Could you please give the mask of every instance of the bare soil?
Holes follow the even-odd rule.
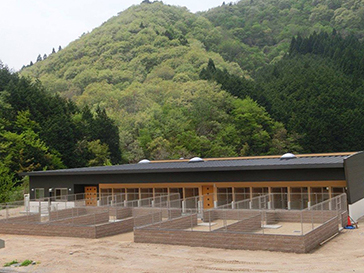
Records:
[[[101,272],[105,273],[112,272],[205,272],[327,272],[364,272],[364,219],[359,222],[363,228],[354,230],[343,230],[340,234],[311,253],[307,254],[300,254],[260,251],[229,250],[152,244],[138,244],[133,242],[133,233],[129,233],[100,239],[89,239],[50,237],[6,235],[0,235],[0,238],[6,241],[6,247],[0,250],[0,272],[68,272]],[[1,268],[4,264],[13,260],[23,261],[27,259],[37,261],[38,265],[31,265],[27,267],[13,268]]]

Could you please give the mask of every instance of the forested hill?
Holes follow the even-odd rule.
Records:
[[[0,61],[0,203],[12,199],[12,192],[17,193],[16,189],[20,187],[21,181],[18,173],[40,170],[81,167],[86,166],[95,166],[121,163],[118,129],[102,108],[98,108],[93,114],[86,105],[82,110],[72,102],[57,95],[52,95],[44,89],[39,81],[34,82],[10,72],[7,67],[3,66]],[[22,198],[21,191],[19,198]]]
[[[257,71],[253,76],[256,81],[251,81],[238,77],[220,69],[215,68],[211,59],[209,65],[201,71],[200,78],[220,83],[223,89],[238,97],[243,98],[249,96],[265,107],[272,117],[284,124],[289,132],[295,132],[300,135],[299,142],[304,152],[326,152],[362,150],[364,146],[364,107],[364,44],[353,36],[343,37],[335,31],[331,33],[314,33],[307,37],[296,36],[292,38],[289,51],[282,60]]]
[[[321,32],[332,33],[333,29],[344,36],[354,34],[359,40],[364,38],[364,1],[359,0],[248,0],[242,0],[234,4],[227,3],[201,14],[206,18],[216,27],[213,36],[206,37],[204,43],[207,47],[219,53],[227,60],[238,62],[243,69],[254,70],[280,58],[287,52],[292,36],[299,34],[307,36],[315,32]]]
[[[364,28],[364,10],[363,1],[340,0],[330,1],[256,0],[244,1],[233,4],[227,3],[206,12],[194,14],[183,8],[145,1],[122,12],[89,33],[85,34],[65,48],[22,70],[21,74],[39,79],[48,91],[71,99],[81,108],[88,104],[93,112],[98,108],[104,109],[115,120],[120,132],[121,155],[125,161],[134,162],[142,158],[159,159],[195,156],[210,157],[280,153],[287,151],[321,152],[362,150],[362,141],[357,140],[362,131],[357,119],[361,117],[361,111],[358,107],[362,97],[362,82],[343,68],[342,64],[329,54],[308,51],[302,52],[301,42],[311,44],[311,49],[320,46],[306,41],[312,35],[319,33],[341,37],[343,44],[334,43],[333,47],[343,47],[348,39],[354,39],[360,46]],[[319,47],[326,48],[327,40]],[[346,53],[330,47],[334,52]],[[359,64],[355,73],[361,73]]]
[[[283,124],[274,121],[263,108],[248,98],[236,99],[214,83],[199,79],[199,74],[210,58],[214,60],[216,66],[238,76],[245,75],[237,63],[227,62],[218,54],[207,50],[199,37],[209,37],[215,28],[204,17],[195,15],[182,8],[154,3],[134,6],[114,17],[92,32],[81,37],[67,47],[30,67],[23,70],[21,74],[39,78],[48,90],[73,99],[81,107],[90,104],[93,110],[99,107],[106,110],[119,126],[122,155],[126,161],[134,162],[142,158],[157,159],[188,157],[194,156],[211,157],[281,153],[287,150],[299,150],[294,137],[287,133]]]

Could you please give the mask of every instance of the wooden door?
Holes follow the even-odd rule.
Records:
[[[206,209],[210,209],[214,207],[213,200],[213,195],[214,189],[212,185],[207,185],[209,186],[202,186],[203,204],[203,208]]]
[[[85,187],[85,198],[86,206],[97,206],[97,187],[93,186],[87,186],[89,187]]]

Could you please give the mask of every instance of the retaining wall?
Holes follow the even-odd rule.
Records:
[[[36,214],[31,214],[22,216],[7,218],[9,219],[4,219],[0,220],[1,225],[3,222],[8,223],[39,223],[40,221],[40,214],[38,213]]]
[[[134,225],[135,227],[139,227],[154,224],[162,221],[162,214],[159,210],[159,212],[150,213],[145,215],[139,216],[134,216],[133,221],[134,221]]]
[[[119,234],[133,231],[134,225],[134,219],[130,218],[131,219],[127,219],[120,221],[112,223],[106,223],[95,227],[95,238],[100,238]]]
[[[141,216],[149,214],[153,212],[155,213],[157,212],[161,212],[162,214],[162,218],[166,218],[171,219],[179,217],[182,215],[182,211],[181,209],[177,209],[157,208],[152,208],[154,207],[147,208],[139,207],[135,207],[132,212],[132,216],[135,217]]]
[[[320,243],[339,231],[337,222],[339,218],[335,217],[318,228],[305,235],[282,235],[241,233],[219,232],[205,232],[197,231],[175,230],[169,229],[162,230],[152,226],[134,230],[134,242],[139,243],[155,243],[162,244],[183,245],[199,247],[204,247],[253,250],[264,250],[288,252],[304,253],[308,252],[319,245]]]
[[[111,217],[115,217],[117,219],[123,219],[127,218],[132,217],[132,208],[130,208],[124,207],[126,208],[111,207],[109,212]]]
[[[70,218],[76,216],[85,215],[87,211],[86,210],[85,208],[69,208],[71,209],[66,209],[55,211],[50,212],[49,215],[49,220],[51,221],[63,219]]]
[[[257,215],[246,219],[239,221],[236,223],[228,225],[225,227],[220,228],[213,231],[214,232],[219,232],[223,231],[230,232],[253,232],[257,230],[261,229],[261,215]]]
[[[93,214],[88,214],[75,217],[66,219],[53,221],[48,224],[57,225],[95,225],[107,222],[109,222],[109,212],[101,212],[103,213]]]

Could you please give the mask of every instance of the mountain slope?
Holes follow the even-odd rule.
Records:
[[[203,37],[213,36],[215,29],[207,19],[193,14],[182,8],[167,6],[159,3],[134,6],[114,17],[90,33],[86,34],[63,50],[34,65],[23,70],[21,74],[39,78],[51,92],[57,92],[72,99],[81,106],[86,104],[103,108],[116,120],[120,130],[120,140],[125,160],[136,161],[144,157],[152,159],[188,157],[195,155],[206,157],[231,156],[251,154],[281,153],[289,149],[298,150],[299,146],[295,145],[295,139],[290,137],[283,125],[271,119],[266,111],[250,99],[240,100],[223,91],[214,83],[199,80],[199,74],[210,58],[214,59],[216,66],[240,77],[245,74],[237,64],[224,61],[220,55],[207,50],[199,39]]]
[[[305,36],[312,34],[314,31],[331,33],[335,29],[344,36],[353,34],[360,39],[364,39],[364,1],[360,0],[267,0],[242,0],[234,4],[228,4],[217,7],[201,14],[223,33],[224,39],[220,39],[217,43],[211,44],[205,43],[213,50],[221,54],[225,60],[233,60],[238,63],[243,69],[254,70],[280,58],[287,52],[291,38],[299,33]]]

